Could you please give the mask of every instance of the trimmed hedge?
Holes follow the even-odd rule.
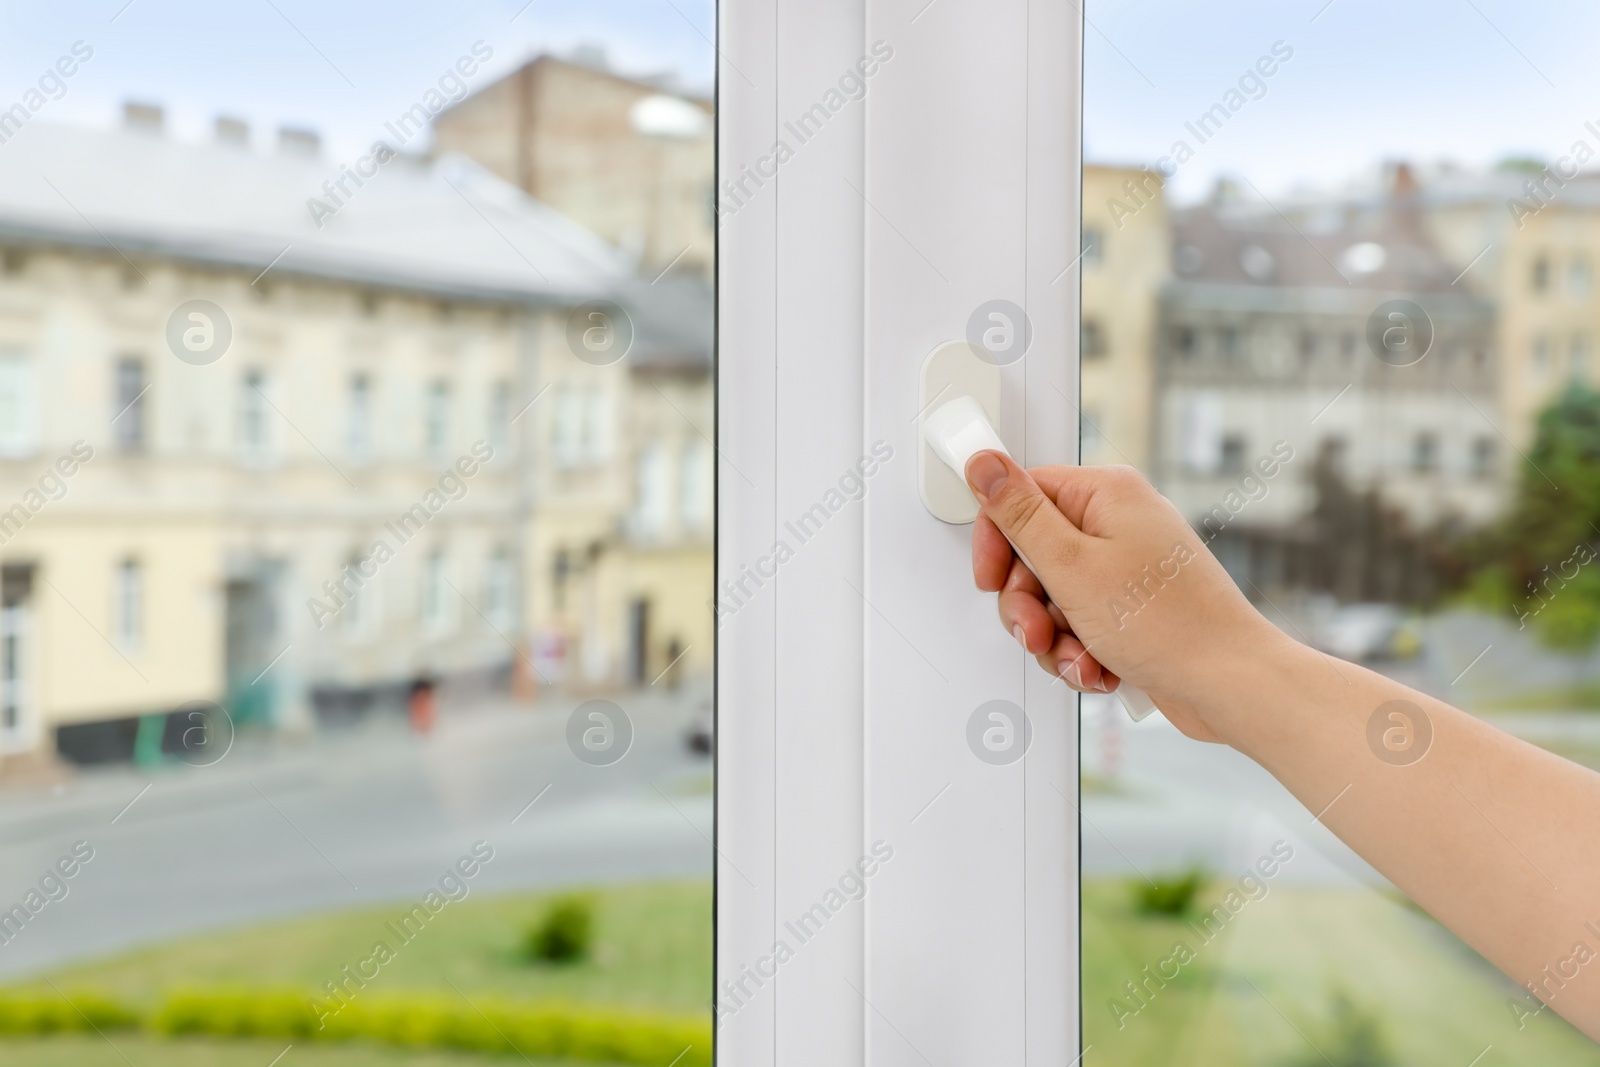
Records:
[[[139,1019],[136,1013],[98,993],[73,991],[62,994],[11,992],[0,993],[0,1034],[30,1035],[129,1028],[137,1024]]]
[[[470,1004],[458,995],[381,995],[353,1000],[321,1027],[307,995],[293,990],[237,990],[181,991],[170,994],[142,1024],[156,1033],[173,1036],[276,1037],[324,1041],[358,1040],[417,1048],[441,1048],[661,1067],[682,1054],[675,1067],[711,1067],[711,1020],[559,1003],[514,1002],[486,999]],[[3,991],[0,995],[0,1034],[35,1034],[90,1029],[85,1014],[101,1029],[126,1028],[141,1023],[138,1013],[95,994],[72,994],[72,1005],[55,996]]]
[[[515,1003],[487,999],[474,1005],[455,995],[376,996],[353,1000],[321,1026],[305,995],[289,991],[235,991],[183,991],[169,996],[150,1022],[159,1033],[228,1036],[278,1036],[328,1040],[363,1040],[410,1047],[513,1053],[596,1061],[660,1066],[690,1048],[679,1063],[684,1067],[710,1064],[711,1027],[709,1021],[556,1003]]]

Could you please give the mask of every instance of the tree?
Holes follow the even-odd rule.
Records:
[[[1535,440],[1527,453],[1516,494],[1503,522],[1483,536],[1473,553],[1480,561],[1467,598],[1483,606],[1513,611],[1524,625],[1533,625],[1546,642],[1561,647],[1588,647],[1600,633],[1600,569],[1593,566],[1600,537],[1600,393],[1574,382],[1539,417]]]

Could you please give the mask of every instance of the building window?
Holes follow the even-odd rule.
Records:
[[[1222,395],[1217,391],[1206,390],[1184,397],[1180,413],[1177,439],[1183,466],[1193,473],[1207,475],[1216,473],[1221,466],[1221,453],[1223,413]]]
[[[1220,329],[1218,337],[1219,347],[1222,357],[1231,360],[1239,354],[1241,347],[1241,342],[1239,330],[1231,326]]]
[[[714,510],[712,479],[712,448],[703,441],[696,441],[685,448],[681,455],[682,474],[680,485],[682,511],[686,527],[692,530],[701,531],[708,529],[712,522]]]
[[[123,649],[136,649],[142,644],[143,594],[142,567],[137,560],[126,559],[118,564],[115,576],[113,629],[116,644]]]
[[[428,455],[435,459],[445,458],[448,444],[449,387],[443,380],[437,380],[429,384],[425,400],[425,444]]]
[[[510,624],[514,615],[514,582],[512,562],[509,553],[503,546],[496,549],[489,559],[486,567],[484,597],[484,614],[495,627],[503,627]]]
[[[264,372],[258,369],[250,369],[245,371],[241,381],[239,404],[238,438],[241,451],[247,458],[258,459],[266,457],[270,450],[270,440],[267,398],[265,394],[268,384]]]
[[[1298,344],[1298,350],[1302,363],[1308,365],[1314,361],[1319,346],[1317,333],[1308,330],[1300,332]]]
[[[497,454],[509,449],[511,412],[511,386],[508,382],[500,381],[492,385],[489,401],[488,424],[488,442]]]
[[[1550,262],[1545,256],[1538,256],[1533,263],[1531,273],[1531,287],[1534,292],[1544,292],[1548,290],[1550,281]]]
[[[1587,380],[1588,348],[1586,335],[1580,333],[1574,335],[1571,340],[1571,350],[1570,373],[1572,380],[1579,382]]]
[[[1232,476],[1242,473],[1245,469],[1247,444],[1243,436],[1230,434],[1223,437],[1221,442],[1219,467],[1222,474]]]
[[[1105,334],[1101,324],[1097,319],[1087,318],[1082,320],[1081,328],[1080,349],[1082,358],[1089,359],[1102,357],[1107,354],[1108,347],[1106,343]]]
[[[115,368],[112,425],[116,445],[122,452],[139,452],[145,447],[146,422],[145,395],[148,389],[143,362],[136,358],[123,358],[118,361]]]
[[[1426,473],[1434,471],[1438,464],[1438,442],[1434,433],[1424,432],[1417,435],[1413,441],[1411,464],[1413,470],[1418,473]]]
[[[611,436],[610,409],[605,392],[601,387],[593,386],[585,392],[582,416],[582,455],[587,462],[598,464],[603,462],[610,456]]]
[[[346,578],[337,583],[352,591],[341,613],[346,632],[353,637],[362,637],[371,634],[375,617],[375,590],[371,581],[360,570],[362,559],[359,552],[353,551],[347,560],[344,571]]]
[[[1085,266],[1098,266],[1103,260],[1103,234],[1098,228],[1085,228],[1083,232],[1082,260]]]
[[[660,444],[652,443],[644,448],[639,457],[636,475],[635,527],[645,537],[660,537],[665,533],[670,520],[670,488],[667,483],[669,475],[666,451]]]
[[[1543,335],[1537,335],[1532,340],[1530,347],[1530,366],[1534,379],[1543,381],[1548,375],[1550,368],[1550,348],[1548,338]]]
[[[1589,264],[1585,258],[1580,256],[1575,258],[1569,266],[1568,277],[1568,284],[1570,295],[1580,298],[1588,296],[1591,278]]]
[[[1480,437],[1474,441],[1472,451],[1472,461],[1471,472],[1474,477],[1484,479],[1491,477],[1493,473],[1496,455],[1496,447],[1493,439],[1486,437]]]
[[[0,355],[0,455],[13,456],[29,455],[37,450],[38,424],[37,420],[38,400],[33,364],[29,358],[17,353]]]
[[[567,584],[572,571],[571,557],[567,549],[559,547],[554,554],[552,561],[552,579],[551,584],[553,607],[557,612],[565,608]]]
[[[357,375],[350,380],[347,398],[347,441],[348,453],[353,460],[363,463],[370,460],[372,452],[371,384],[366,375]]]
[[[454,615],[449,582],[446,555],[442,549],[435,549],[424,560],[422,618],[425,629],[437,633],[444,632],[450,628]]]
[[[1179,355],[1185,358],[1193,356],[1197,347],[1197,334],[1193,327],[1185,325],[1173,327],[1171,334],[1172,349]]]
[[[552,430],[553,450],[558,466],[570,468],[577,465],[581,458],[582,415],[580,398],[574,389],[566,385],[556,387],[553,399]]]

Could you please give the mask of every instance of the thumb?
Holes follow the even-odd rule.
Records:
[[[995,524],[1040,580],[1048,586],[1080,553],[1085,536],[1042,490],[1032,476],[1008,456],[996,451],[982,451],[973,456],[966,466],[966,477],[986,516]]]

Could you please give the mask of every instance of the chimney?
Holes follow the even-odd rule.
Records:
[[[130,101],[124,103],[124,123],[127,129],[148,133],[161,134],[164,123],[164,110],[160,105]]]
[[[320,136],[315,130],[285,126],[279,129],[279,149],[283,153],[315,158],[320,152]]]
[[[570,62],[598,71],[608,71],[607,53],[604,45],[592,42],[584,42],[576,46],[571,53]]]
[[[218,142],[231,145],[245,146],[249,144],[249,126],[244,120],[227,116],[218,116],[215,121],[215,134]]]

